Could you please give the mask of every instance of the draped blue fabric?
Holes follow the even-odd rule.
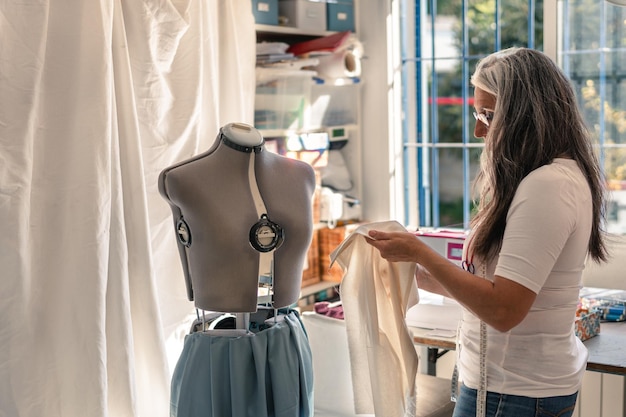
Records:
[[[313,377],[311,353],[307,336],[297,312],[291,311],[275,323],[269,318],[271,326],[267,326],[264,321],[256,322],[252,317],[251,327],[259,331],[251,331],[241,334],[214,331],[193,333],[186,336],[183,351],[175,368],[172,380],[170,413],[172,417],[309,417],[313,417]]]

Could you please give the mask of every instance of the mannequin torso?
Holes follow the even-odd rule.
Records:
[[[209,151],[164,170],[159,177],[159,190],[171,206],[179,239],[178,243],[188,288],[189,298],[194,300],[198,309],[227,312],[256,312],[260,262],[273,261],[273,304],[275,308],[285,307],[297,301],[299,295],[302,272],[312,234],[312,198],[315,186],[315,176],[311,165],[266,151],[263,147],[263,139],[257,130],[246,125],[230,124],[222,128],[216,141]],[[275,250],[264,253],[251,246],[251,228],[260,221],[259,211],[264,209],[269,221],[284,230],[284,239]],[[260,195],[255,204],[255,181]],[[259,228],[262,236],[266,228]]]

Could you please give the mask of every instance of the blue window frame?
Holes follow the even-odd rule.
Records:
[[[472,182],[478,167],[483,142],[473,137],[474,120],[471,114],[473,93],[468,81],[477,61],[489,53],[512,46],[525,46],[544,51],[544,16],[549,16],[546,27],[559,27],[555,58],[572,80],[588,123],[596,134],[599,154],[613,193],[608,230],[626,232],[626,53],[626,9],[599,0],[404,0],[401,4],[401,45],[403,92],[404,212],[406,224],[416,224],[422,227],[453,227],[468,228],[472,212]],[[544,12],[544,4],[549,9],[554,5],[559,12],[554,15]]]
[[[572,81],[587,123],[594,133],[598,149],[599,157],[603,166],[611,196],[607,218],[607,231],[621,234],[626,233],[626,7],[617,6],[605,1],[581,0],[560,1],[560,18],[563,23],[558,59],[561,66]]]

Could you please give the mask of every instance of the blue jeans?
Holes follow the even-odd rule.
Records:
[[[541,398],[536,398],[487,392],[486,417],[569,417],[573,414],[576,403],[578,393],[566,396],[561,396]],[[476,413],[476,406],[477,390],[468,388],[462,385],[460,390],[454,411],[453,417],[474,417]]]

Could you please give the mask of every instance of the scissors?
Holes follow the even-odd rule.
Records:
[[[475,273],[475,267],[472,261],[464,260],[462,262],[462,268],[467,271],[473,274]]]

